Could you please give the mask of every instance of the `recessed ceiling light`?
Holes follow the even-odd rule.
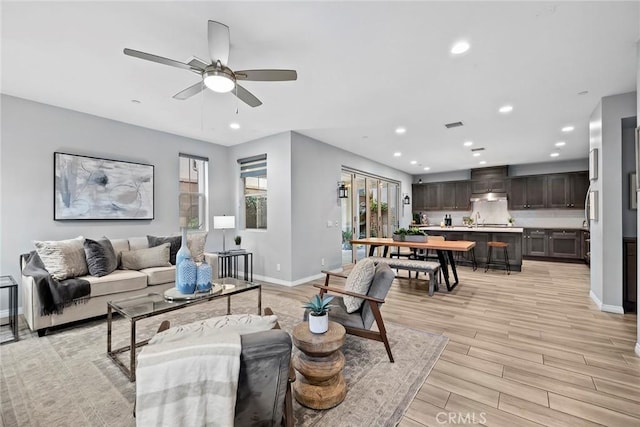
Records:
[[[430,167],[424,167],[423,169],[426,171],[430,170]]]
[[[504,114],[509,113],[512,111],[513,111],[513,106],[509,105],[505,105],[499,108],[499,112]]]
[[[562,128],[562,132],[570,132],[574,130],[574,127],[572,126],[566,126]]]
[[[555,143],[556,148],[557,147],[561,147],[566,145],[566,142],[562,141],[559,141]]]
[[[467,147],[474,145],[473,144],[473,142],[471,141],[467,141],[462,144]]]
[[[483,160],[478,163],[482,165],[483,165],[487,163],[487,162]]]
[[[472,155],[475,157],[479,157],[481,154],[478,152],[474,152]]]
[[[452,46],[450,52],[455,55],[461,54],[467,51],[470,47],[469,43],[466,41],[462,40],[457,42]]]
[[[396,157],[399,157],[403,154],[400,152],[395,152],[393,155]]]
[[[554,152],[550,154],[550,157],[558,157],[559,155],[559,153],[558,152]]]
[[[417,164],[417,161],[416,160],[413,160],[409,163],[413,165]]]
[[[399,127],[395,129],[395,133],[398,134],[402,134],[406,133],[406,128],[403,127]]]
[[[232,124],[231,122],[229,126],[230,128],[235,130],[240,129],[240,125],[238,123],[234,122]]]

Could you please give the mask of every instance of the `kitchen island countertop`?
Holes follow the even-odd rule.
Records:
[[[481,226],[475,227],[461,226],[442,227],[435,225],[437,226],[418,226],[417,228],[426,232],[431,231],[441,231],[480,232],[489,232],[493,233],[497,232],[512,233],[523,233],[524,229],[521,227],[501,227]]]

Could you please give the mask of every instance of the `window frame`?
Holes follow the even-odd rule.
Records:
[[[208,204],[209,196],[209,159],[205,157],[183,153],[179,153],[179,176],[178,215],[181,228],[185,227],[189,230],[204,231],[209,232],[209,208]],[[187,199],[186,204],[191,204],[190,209],[197,206],[198,217],[200,221],[197,227],[190,226],[188,218],[194,218],[189,215],[183,215],[183,204]],[[191,177],[192,167],[192,161],[194,166],[199,165],[195,169],[197,176],[196,182],[198,187],[196,191],[183,191],[182,187],[184,183],[191,184],[194,182]],[[189,163],[189,173],[185,180],[183,173],[183,161],[186,159]],[[198,199],[196,203],[193,202],[194,198]]]

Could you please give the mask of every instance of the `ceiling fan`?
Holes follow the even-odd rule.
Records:
[[[123,54],[191,71],[201,75],[202,80],[176,94],[172,97],[179,100],[185,100],[201,92],[206,87],[214,91],[223,93],[232,91],[242,101],[252,107],[260,106],[262,102],[250,92],[238,84],[238,80],[255,81],[291,81],[297,79],[297,72],[293,70],[263,69],[234,71],[227,66],[230,47],[229,27],[221,23],[208,20],[208,44],[211,64],[194,56],[188,63],[185,63],[159,56],[131,49],[125,48]]]

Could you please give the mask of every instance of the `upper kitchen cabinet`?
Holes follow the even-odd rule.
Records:
[[[456,202],[455,207],[456,210],[471,210],[471,204],[470,200],[471,194],[471,183],[468,181],[460,181],[455,183],[455,198]]]
[[[508,185],[508,203],[509,209],[513,210],[536,209],[545,208],[547,203],[547,180],[545,175],[538,176],[516,177],[510,179]]]
[[[440,183],[428,183],[422,184],[413,184],[412,187],[413,211],[429,210],[435,210],[439,209],[440,203]]]
[[[507,166],[498,166],[494,167],[477,169],[472,169],[471,173],[472,191],[474,193],[499,192],[506,192],[507,183],[506,185],[507,177]]]
[[[413,210],[424,210],[425,206],[425,197],[424,184],[412,184],[412,206]]]
[[[578,172],[576,173],[569,173],[548,175],[547,180],[548,203],[546,207],[553,208],[569,208],[584,209],[585,205],[585,199],[589,185],[588,172]]]
[[[440,192],[441,200],[439,206],[440,210],[470,210],[471,185],[469,181],[457,181],[453,182],[447,182],[441,183]]]

